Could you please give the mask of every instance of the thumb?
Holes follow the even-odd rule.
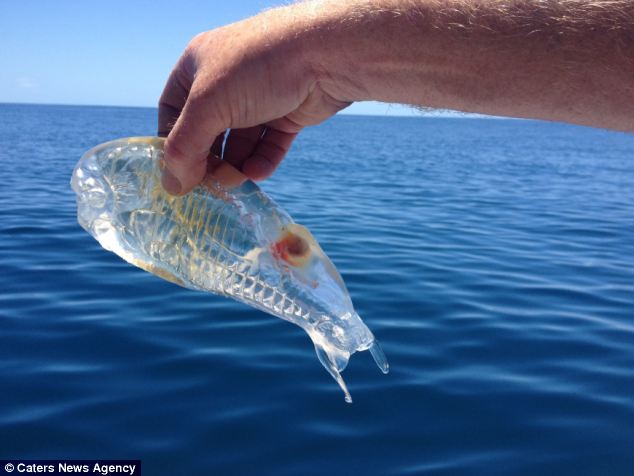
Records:
[[[166,166],[163,170],[162,183],[165,190],[169,193],[175,195],[180,195],[188,193],[204,179],[207,168],[207,158],[216,137],[227,128],[216,114],[217,109],[208,94],[196,94],[194,85],[179,117],[167,138],[164,147],[164,157]]]

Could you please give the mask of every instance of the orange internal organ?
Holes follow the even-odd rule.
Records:
[[[301,267],[308,263],[310,256],[310,245],[303,237],[288,230],[285,230],[280,237],[271,247],[271,252],[276,258],[284,261],[294,267]]]

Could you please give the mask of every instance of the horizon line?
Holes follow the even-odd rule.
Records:
[[[444,109],[417,109],[417,106],[403,105],[412,108],[412,114],[389,114],[369,113],[347,112],[343,109],[334,115],[342,115],[368,117],[387,117],[437,119],[435,118],[460,119],[482,119],[489,120],[493,119],[512,120],[524,119],[519,118],[496,116],[473,113]],[[0,100],[0,105],[29,106],[47,106],[70,107],[116,108],[149,109],[158,110],[158,106],[126,105],[100,104],[79,104],[48,102],[9,102]],[[387,107],[392,103],[385,103]]]

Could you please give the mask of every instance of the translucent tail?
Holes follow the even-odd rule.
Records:
[[[375,362],[381,371],[386,375],[389,371],[389,364],[385,355],[376,337],[370,346],[369,350]]]
[[[329,354],[322,346],[315,344],[315,349],[319,359],[322,364],[339,385],[344,393],[346,403],[352,403],[352,398],[340,373],[345,367],[348,361],[349,355],[342,355],[339,359],[333,355],[331,358],[332,353]],[[339,361],[339,365],[337,365],[337,361]]]
[[[344,393],[346,403],[352,403],[352,398],[348,389],[340,373],[345,369],[348,362],[350,354],[339,351],[334,351],[328,352],[325,347],[315,343],[315,349],[319,359],[322,364],[338,384]],[[378,341],[374,339],[368,348],[375,362],[381,371],[386,375],[389,371],[389,365],[385,355]]]

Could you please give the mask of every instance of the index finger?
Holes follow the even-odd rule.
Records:
[[[159,101],[158,114],[158,135],[162,137],[166,137],[174,126],[187,100],[192,83],[184,69],[183,61],[180,60],[170,74]]]
[[[164,145],[164,155],[166,167],[163,171],[163,178],[162,182],[165,190],[174,195],[186,194],[202,181],[205,174],[207,157],[216,139],[229,125],[223,116],[219,92],[216,84],[209,84],[208,80],[201,80],[197,78],[192,85],[184,106],[174,126],[169,133]]]

